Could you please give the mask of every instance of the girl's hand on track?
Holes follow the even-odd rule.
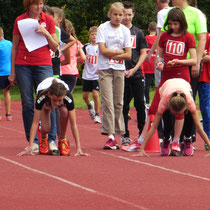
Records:
[[[149,156],[144,150],[140,150],[138,154],[133,155],[131,156],[140,157],[149,157]]]
[[[76,156],[89,156],[89,154],[85,153],[84,153],[80,150],[78,150],[75,155]]]
[[[32,148],[29,146],[28,145],[27,149],[17,154],[17,156],[22,156],[28,154],[33,156],[35,154],[32,152]]]

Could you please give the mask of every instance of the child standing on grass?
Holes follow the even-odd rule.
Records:
[[[32,147],[34,138],[36,134],[39,123],[40,120],[42,125],[41,128],[41,137],[40,142],[42,142],[39,147],[39,152],[44,155],[49,154],[48,135],[51,127],[50,114],[54,109],[58,107],[60,112],[60,133],[58,147],[60,151],[60,154],[65,156],[70,155],[70,149],[66,139],[66,132],[68,123],[68,119],[70,120],[71,128],[73,136],[74,137],[77,150],[75,156],[81,155],[82,156],[87,156],[87,154],[82,152],[80,144],[79,135],[77,126],[76,122],[76,118],[73,98],[69,90],[68,85],[61,80],[53,77],[49,77],[40,83],[37,88],[37,97],[35,105],[35,111],[32,125],[30,131],[29,147],[22,152],[17,155],[21,156],[27,154],[33,155]]]
[[[97,30],[97,28],[98,27],[94,26],[89,29],[89,38],[91,42],[90,44],[86,44],[83,48],[84,53],[86,54],[86,58],[85,65],[82,76],[83,82],[83,98],[86,104],[87,104],[91,119],[93,119],[95,123],[101,123],[101,121],[99,113],[100,109],[99,90],[99,85],[98,80],[99,78],[97,72],[96,74],[97,68],[97,62],[98,44],[96,44]],[[92,94],[94,102],[90,102],[89,97],[89,93],[92,92]]]
[[[98,29],[97,36],[97,41],[96,41],[99,45],[99,49],[97,67],[99,74],[99,81],[101,94],[102,108],[102,121],[101,134],[108,135],[108,139],[106,143],[103,148],[106,149],[119,149],[119,145],[117,143],[115,139],[115,134],[121,135],[125,133],[125,129],[123,113],[123,101],[124,87],[125,67],[124,60],[131,60],[131,43],[130,30],[125,26],[121,24],[121,22],[125,13],[124,7],[121,2],[116,2],[111,5],[108,14],[110,20],[100,25]]]
[[[167,28],[167,32],[163,33],[160,38],[158,51],[157,52],[157,69],[162,72],[161,80],[159,85],[156,91],[151,105],[148,112],[149,115],[155,115],[158,109],[158,105],[160,100],[160,96],[159,89],[163,84],[163,83],[169,79],[177,78],[181,78],[190,83],[190,76],[188,68],[188,65],[196,65],[196,47],[195,40],[192,34],[187,31],[187,24],[186,19],[182,10],[178,8],[174,8],[169,11],[167,19],[164,25],[164,28]],[[184,117],[186,118],[185,120],[184,128],[185,132],[185,138],[184,142],[185,146],[184,150],[185,154],[189,156],[193,154],[192,141],[188,132],[191,128],[193,121],[190,112],[188,112],[186,117],[182,114],[176,119],[176,123],[183,122]],[[144,140],[144,136],[147,131],[150,120],[150,116],[148,116],[147,120],[140,138],[129,147],[127,151],[136,151],[140,149],[140,147]],[[161,148],[162,155],[169,156],[170,150],[171,138],[165,135]],[[172,150],[180,150],[179,145],[180,134],[182,129],[179,131],[175,125],[175,130],[174,135],[173,142],[177,142],[178,144],[172,144]],[[187,59],[187,54],[189,50],[190,57],[191,58]],[[183,125],[179,124],[179,126],[181,129]],[[168,125],[164,123],[165,127]]]
[[[3,89],[4,99],[5,104],[6,114],[5,113],[6,120],[11,121],[12,119],[10,111],[11,107],[10,86],[10,83],[8,79],[9,74],[10,76],[11,70],[11,56],[12,46],[12,42],[4,39],[4,33],[2,28],[0,26],[0,89]],[[2,117],[0,114],[0,119],[1,121]]]

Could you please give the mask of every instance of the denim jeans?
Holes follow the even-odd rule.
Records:
[[[26,137],[29,142],[30,130],[33,121],[34,111],[34,92],[39,83],[43,81],[45,79],[53,76],[53,73],[52,66],[42,65],[33,66],[27,65],[15,65],[15,72],[21,95],[22,107],[22,114],[25,132]],[[49,134],[48,139],[49,142],[57,140],[56,139],[56,118],[55,111],[53,111],[51,115],[51,130]],[[33,142],[38,143],[38,138],[37,134]]]

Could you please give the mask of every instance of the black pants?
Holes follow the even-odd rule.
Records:
[[[61,80],[63,80],[68,86],[71,93],[72,93],[76,85],[77,80],[77,76],[75,75],[63,75],[61,76]]]
[[[129,105],[132,99],[133,97],[134,99],[134,105],[137,112],[137,121],[139,132],[140,135],[142,131],[145,123],[146,114],[145,111],[144,91],[144,78],[142,77],[140,78],[125,78],[124,98],[123,111],[125,126],[125,130],[126,132],[124,136],[129,138],[128,121]]]
[[[150,100],[149,93],[150,87],[154,78],[154,74],[145,74],[145,93],[146,103],[149,104]]]

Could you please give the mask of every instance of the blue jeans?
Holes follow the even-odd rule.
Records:
[[[32,66],[28,65],[15,65],[15,71],[16,77],[21,95],[22,105],[22,114],[25,132],[26,137],[29,142],[30,130],[33,121],[34,111],[34,92],[39,83],[43,81],[45,79],[53,76],[53,71],[52,66],[42,65]],[[48,137],[49,142],[57,140],[56,139],[56,118],[55,111],[53,111],[51,115],[51,130]],[[38,143],[38,138],[37,134],[33,142]]]

